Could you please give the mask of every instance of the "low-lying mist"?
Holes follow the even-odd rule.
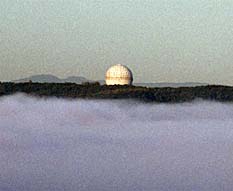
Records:
[[[40,99],[27,97],[23,95],[17,95],[0,98],[0,191],[30,191],[35,190],[48,191],[61,191],[65,190],[74,191],[107,191],[114,190],[125,191],[132,190],[171,191],[190,190],[220,191],[233,189],[233,104],[200,101],[191,103],[177,104],[145,104],[137,102],[124,100],[118,101],[96,101],[53,99]]]

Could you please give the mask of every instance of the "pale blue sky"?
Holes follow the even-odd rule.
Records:
[[[76,76],[84,76],[93,80],[104,79],[105,69],[114,64],[124,64],[131,68],[136,82],[202,82],[233,85],[233,0],[227,0],[133,0],[102,0],[96,1],[90,0],[0,0],[0,80],[11,80],[37,74],[53,74],[59,77]]]

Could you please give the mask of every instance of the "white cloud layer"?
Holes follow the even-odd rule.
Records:
[[[178,190],[215,191],[233,190],[233,159],[233,104],[224,104],[213,102],[199,102],[180,104],[144,104],[136,102],[118,101],[89,101],[79,100],[75,101],[59,99],[41,99],[31,98],[21,95],[0,98],[0,191],[11,191],[35,190],[40,191],[52,190],[60,191],[65,190],[78,191],[143,190]]]

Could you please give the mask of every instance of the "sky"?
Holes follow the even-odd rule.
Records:
[[[17,79],[37,74],[52,74],[62,78],[69,76],[83,76],[92,80],[102,80],[108,67],[115,64],[125,64],[133,71],[135,82],[202,82],[216,84],[232,85],[233,61],[233,0],[227,0],[122,0],[23,0],[0,0],[0,80],[5,81]]]

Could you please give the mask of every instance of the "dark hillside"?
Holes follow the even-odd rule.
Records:
[[[226,101],[233,102],[233,87],[227,86],[217,86],[213,85],[192,87],[186,87],[172,88],[168,87],[160,88],[153,88],[134,86],[120,86],[116,85],[112,86],[100,85],[98,82],[94,83],[85,83],[81,85],[73,83],[34,83],[30,82],[26,83],[17,83],[8,82],[4,83],[0,83],[0,96],[9,95],[17,93],[25,93],[30,95],[47,97],[54,96],[52,97],[73,98],[100,99],[135,99],[150,102],[180,102],[191,101],[197,98],[208,100]]]

